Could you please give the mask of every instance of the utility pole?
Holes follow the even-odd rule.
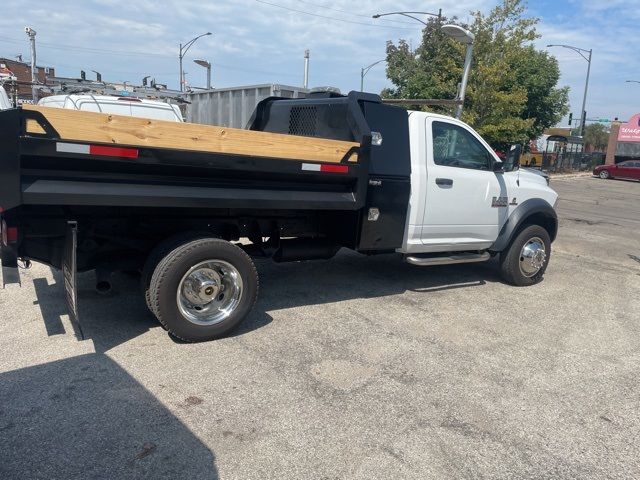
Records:
[[[309,64],[310,50],[306,49],[304,53],[304,71],[303,88],[308,89],[309,71]]]
[[[28,36],[30,41],[31,61],[31,72],[32,94],[32,98],[34,105],[38,100],[37,77],[36,66],[36,45],[35,41],[36,37],[36,31],[29,27],[25,27],[25,32]]]

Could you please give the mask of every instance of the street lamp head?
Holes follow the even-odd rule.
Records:
[[[208,32],[204,35],[212,35],[212,33],[210,32]]]
[[[448,24],[442,26],[441,29],[446,35],[463,44],[467,44],[468,45],[474,43],[475,35],[471,32],[457,25]]]
[[[380,18],[381,15],[379,14],[374,14],[376,15],[372,15],[372,18]]]
[[[193,61],[199,65],[206,68],[210,68],[211,67],[211,63],[209,61],[197,59]]]

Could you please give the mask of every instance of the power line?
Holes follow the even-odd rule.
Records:
[[[90,53],[100,53],[113,55],[136,56],[171,58],[174,56],[163,54],[134,51],[123,51],[97,48],[93,47],[81,47],[73,45],[58,44],[40,41],[39,40],[38,45],[39,46],[60,50],[75,51]],[[0,37],[0,40],[16,44],[23,44],[23,41],[12,38],[4,37]]]
[[[149,57],[149,56],[173,60],[174,56],[163,54],[158,54],[133,51],[125,51],[105,49],[90,47],[80,47],[69,45],[44,42],[38,42],[39,46],[57,50],[76,51],[83,53],[96,53],[121,56],[124,55],[131,55]],[[297,77],[298,75],[277,72],[273,72],[246,68],[228,65],[216,62],[214,65],[221,68],[249,73],[255,73],[265,75],[292,77]],[[0,36],[0,40],[12,43],[23,44],[24,42],[19,40]],[[68,66],[65,68],[78,68]],[[119,72],[125,74],[127,72]],[[61,64],[59,66],[65,66]]]
[[[341,9],[331,7],[326,5],[320,4],[315,4],[315,3],[303,0],[298,0],[298,2],[319,8],[321,8],[353,16],[358,17],[371,19],[371,15],[360,14]],[[408,25],[414,25],[414,23],[404,21],[388,19],[380,19],[379,22],[389,22]]]
[[[339,21],[344,23],[353,24],[371,27],[380,28],[387,28],[407,30],[415,30],[415,28],[404,27],[383,25],[354,21],[340,18],[323,15],[296,9],[289,7],[273,3],[263,0],[255,0],[256,2],[267,5],[286,10],[297,13],[330,20],[335,21]]]

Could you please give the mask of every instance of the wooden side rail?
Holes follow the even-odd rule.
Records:
[[[57,132],[62,140],[160,148],[287,159],[334,163],[340,163],[348,155],[348,162],[357,162],[357,153],[358,143],[310,137],[306,137],[205,125],[164,121],[116,115],[29,105],[24,105],[22,109],[40,112]],[[27,133],[43,134],[44,130],[35,120],[29,119],[26,126]]]

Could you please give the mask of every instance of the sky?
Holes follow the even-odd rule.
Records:
[[[301,86],[303,82],[304,50],[310,49],[310,86],[335,86],[344,93],[359,89],[361,68],[384,58],[386,41],[404,39],[416,46],[421,39],[421,24],[400,16],[390,16],[375,20],[370,15],[392,11],[427,11],[467,19],[471,10],[489,11],[498,0],[235,0],[200,1],[186,0],[56,0],[30,0],[28,9],[23,0],[4,0],[0,24],[0,56],[30,58],[28,40],[23,28],[28,25],[37,31],[37,58],[39,66],[54,66],[58,76],[80,77],[80,70],[101,72],[103,80],[139,83],[147,74],[174,89],[179,85],[178,45],[208,31],[214,34],[199,39],[186,54],[185,61],[186,80],[193,87],[205,87],[207,71],[194,63],[193,59],[206,59],[213,63],[212,84],[218,88],[267,83]],[[587,118],[629,118],[640,110],[640,83],[625,83],[626,79],[640,81],[640,54],[635,44],[640,13],[636,0],[528,0],[528,15],[540,18],[538,47],[542,49],[548,44],[568,44],[593,51],[587,106]],[[553,47],[552,52],[559,61],[562,74],[560,85],[570,86],[570,109],[579,118],[588,63],[572,50]],[[382,63],[372,68],[365,79],[365,90],[378,93],[389,84]]]

